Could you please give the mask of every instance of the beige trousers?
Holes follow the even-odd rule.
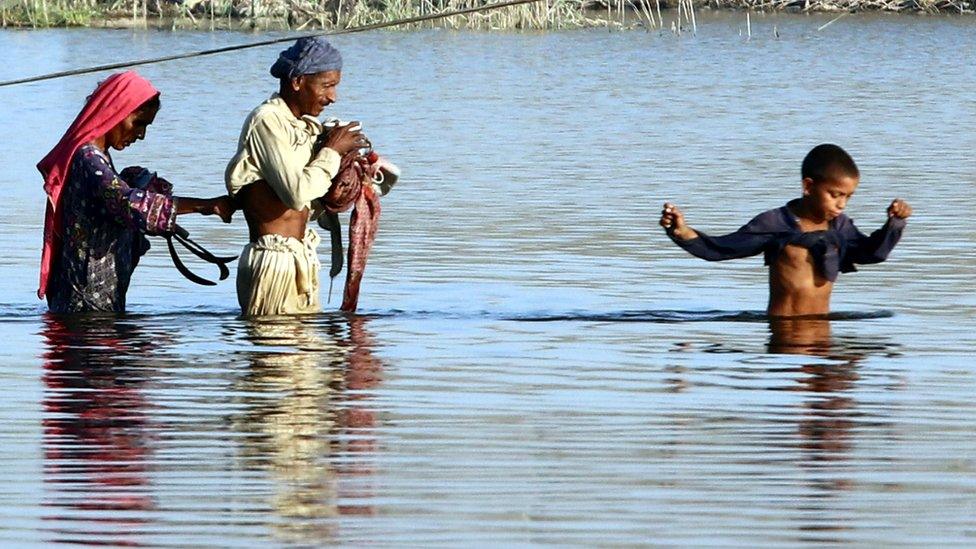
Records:
[[[237,285],[238,300],[244,316],[255,316],[314,313],[320,312],[319,283],[319,263],[317,249],[320,238],[314,230],[307,229],[303,240],[277,235],[264,235],[256,241],[245,246],[238,262]]]

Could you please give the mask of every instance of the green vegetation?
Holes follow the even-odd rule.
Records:
[[[318,28],[332,30],[385,22],[489,4],[491,0],[0,0],[0,25],[5,27],[126,26],[163,28],[284,29],[298,30]],[[743,9],[761,11],[852,11],[875,10],[944,13],[974,13],[976,0],[541,0],[537,3],[443,19],[433,23],[417,23],[414,27],[435,25],[450,28],[495,29],[552,29],[600,26],[662,28],[677,32],[695,27],[695,10],[714,8]]]
[[[60,0],[49,2],[45,0],[23,0],[22,2],[0,1],[0,24],[5,27],[10,26],[51,27],[80,26],[90,26],[93,19],[100,17],[104,13],[104,6],[98,5],[94,0]]]

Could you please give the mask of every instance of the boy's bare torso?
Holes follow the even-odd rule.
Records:
[[[767,311],[770,316],[824,315],[828,313],[833,283],[818,272],[811,252],[806,247],[788,244],[783,249],[769,269],[769,285],[770,293]],[[803,232],[825,230],[829,227],[827,222],[815,223],[799,217],[798,224]]]
[[[770,316],[824,315],[828,313],[833,283],[820,275],[814,264],[813,256],[807,248],[788,244],[769,268],[769,302],[767,311]]]

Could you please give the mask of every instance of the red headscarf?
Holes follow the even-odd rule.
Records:
[[[159,94],[150,82],[132,71],[112,75],[98,85],[79,114],[58,143],[37,165],[45,180],[44,189],[49,198],[46,210],[38,297],[43,298],[46,292],[51,269],[54,259],[60,252],[62,225],[61,216],[57,212],[61,193],[74,154],[80,146],[106,134],[143,104]]]

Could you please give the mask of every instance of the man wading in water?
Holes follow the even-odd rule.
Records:
[[[320,198],[329,192],[332,180],[339,171],[341,158],[350,152],[368,145],[368,139],[352,124],[332,129],[316,148],[316,142],[324,129],[317,116],[337,99],[336,89],[340,81],[342,62],[339,52],[322,37],[300,39],[282,53],[269,72],[280,81],[279,92],[252,111],[244,123],[236,153],[225,170],[225,183],[230,195],[236,197],[248,223],[250,243],[245,247],[239,261],[237,284],[238,299],[244,316],[250,316],[320,312],[317,246],[320,237],[306,225],[325,210]]]

